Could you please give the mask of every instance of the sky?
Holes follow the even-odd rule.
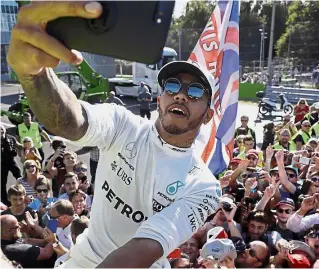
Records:
[[[186,6],[186,5],[189,0],[176,0],[175,5],[175,7],[173,15],[174,17],[178,17],[182,15]]]

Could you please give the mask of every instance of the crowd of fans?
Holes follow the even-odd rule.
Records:
[[[263,143],[260,148],[256,143],[256,132],[249,125],[249,116],[241,116],[241,126],[236,129],[233,157],[227,170],[218,176],[223,193],[218,209],[193,236],[179,247],[178,251],[168,257],[173,268],[194,268],[209,267],[201,257],[216,242],[210,241],[214,229],[220,229],[226,238],[230,239],[236,250],[235,256],[226,253],[216,266],[228,268],[319,268],[319,134],[318,125],[319,103],[308,106],[306,100],[300,100],[295,109],[294,119],[289,115],[285,115],[282,122],[277,124],[271,123],[264,126]],[[94,187],[95,173],[99,157],[99,148],[86,148],[81,151],[90,152],[90,176],[88,173],[87,164],[80,160],[75,152],[70,151],[63,140],[50,141],[54,152],[44,161],[43,151],[39,152],[39,133],[44,132],[35,124],[35,132],[24,135],[18,131],[16,137],[7,134],[5,128],[1,126],[1,248],[9,261],[15,261],[23,267],[41,267],[52,268],[64,263],[78,235],[88,227],[91,206],[94,199]],[[18,182],[7,189],[7,178],[10,170]],[[23,125],[34,126],[26,113]],[[21,171],[16,160],[18,155],[23,165]],[[229,243],[224,242],[226,250]]]
[[[30,114],[25,113],[23,124],[29,128],[25,135],[18,130],[24,129],[19,126],[15,137],[6,133],[6,129],[1,125],[1,249],[8,259],[25,268],[51,268],[56,267],[65,261],[78,235],[82,233],[88,226],[90,217],[90,211],[93,200],[95,173],[99,156],[99,148],[86,148],[83,152],[90,152],[90,169],[91,173],[89,176],[87,164],[78,159],[76,152],[70,151],[64,141],[60,140],[49,141],[54,152],[44,161],[44,152],[39,153],[39,146],[42,150],[42,144],[34,143],[40,132],[46,132],[30,120]],[[7,190],[7,181],[9,170],[18,181]],[[34,133],[30,132],[34,125]],[[22,164],[20,170],[19,159]]]
[[[272,122],[264,126],[263,143],[259,148],[256,142],[257,133],[249,124],[249,116],[241,116],[241,125],[236,129],[233,156],[228,168],[219,177],[223,195],[217,212],[210,216],[203,227],[199,229],[195,235],[179,247],[180,251],[179,257],[170,257],[171,265],[181,268],[192,267],[196,268],[203,267],[203,250],[208,243],[212,244],[209,234],[217,227],[222,227],[238,253],[231,263],[216,264],[211,267],[231,268],[319,268],[319,124],[318,120],[319,108],[319,102],[309,106],[305,100],[301,99],[295,107],[294,118],[289,115],[283,115],[283,121],[276,124]],[[211,252],[212,257],[217,259],[216,253]]]

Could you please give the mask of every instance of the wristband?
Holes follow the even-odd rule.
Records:
[[[51,159],[50,161],[53,163],[56,161]]]
[[[227,219],[228,224],[229,223],[232,223],[232,220],[231,219]]]

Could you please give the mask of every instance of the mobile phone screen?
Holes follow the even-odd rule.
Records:
[[[300,157],[299,161],[300,163],[305,165],[309,165],[311,160],[310,158]]]
[[[48,228],[54,233],[56,233],[58,225],[58,220],[54,219],[50,219],[49,221],[48,219]]]

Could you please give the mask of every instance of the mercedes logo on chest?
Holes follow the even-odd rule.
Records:
[[[128,159],[133,159],[137,154],[137,148],[135,146],[135,142],[132,142],[130,143],[125,146],[125,154]]]

